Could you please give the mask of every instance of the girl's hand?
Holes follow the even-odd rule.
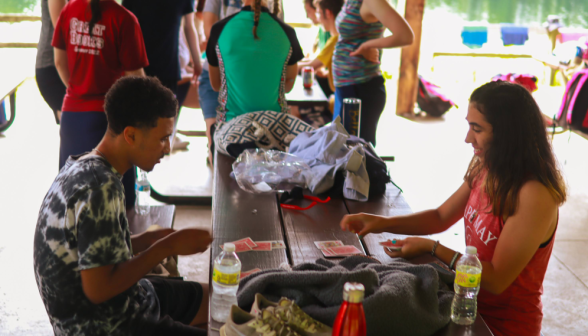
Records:
[[[383,247],[386,254],[393,258],[400,258],[410,259],[422,255],[426,253],[430,253],[434,245],[435,241],[429,239],[418,237],[410,237],[403,240],[395,240],[395,246],[401,247],[401,250],[397,251],[393,248]]]
[[[388,221],[386,217],[378,216],[370,214],[360,213],[362,214],[358,214],[348,215],[344,216],[340,224],[341,229],[355,233],[363,236],[368,233],[377,233],[384,232],[389,225]]]
[[[369,46],[369,41],[368,41],[361,44],[358,49],[350,53],[350,56],[361,56],[363,57],[370,62],[379,64],[380,63],[379,58],[379,49],[375,48]]]

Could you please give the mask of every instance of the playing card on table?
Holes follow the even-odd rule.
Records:
[[[249,237],[247,237],[234,242],[232,243],[238,244],[236,243],[244,242],[251,248],[253,248],[257,246],[257,244]]]
[[[244,272],[241,273],[240,278],[241,279],[251,274],[261,271],[261,269],[257,268]]]
[[[346,245],[344,246],[336,246],[328,248],[328,252],[329,251],[339,256],[345,256],[359,254],[363,254],[357,247],[350,245]]]
[[[271,241],[271,246],[272,250],[275,249],[285,249],[286,247],[286,246],[284,242],[279,240],[277,241]]]
[[[321,251],[325,257],[337,257],[339,256],[335,254],[329,249],[321,249]]]
[[[316,247],[320,249],[324,249],[336,246],[344,246],[344,244],[342,241],[338,240],[334,241],[315,241],[314,243]]]
[[[253,249],[245,242],[247,241],[238,241],[234,242],[230,242],[233,243],[235,246],[235,252],[243,252],[250,251]],[[224,245],[220,245],[221,249],[224,249]]]
[[[256,241],[258,242],[254,242],[258,245],[251,250],[255,251],[271,251],[272,249],[272,242],[270,241]]]

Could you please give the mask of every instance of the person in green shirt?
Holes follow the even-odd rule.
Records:
[[[264,111],[288,112],[285,96],[293,87],[297,72],[297,62],[303,58],[302,51],[293,28],[286,24],[266,7],[267,0],[245,0],[241,11],[214,24],[211,29],[206,52],[209,65],[210,82],[213,90],[219,91],[219,105],[217,112],[217,121],[228,121],[245,113]],[[275,6],[279,8],[279,2],[275,2]],[[274,13],[279,12],[274,7]]]

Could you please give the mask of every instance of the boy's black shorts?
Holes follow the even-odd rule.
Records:
[[[156,277],[149,277],[146,279],[151,282],[155,289],[159,301],[160,309],[160,317],[159,321],[152,321],[144,320],[137,324],[134,334],[147,336],[154,335],[206,335],[206,330],[190,326],[189,325],[196,315],[199,310],[203,295],[203,290],[201,285],[196,282],[186,281]]]

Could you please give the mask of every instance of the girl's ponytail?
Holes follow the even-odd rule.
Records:
[[[100,0],[90,0],[90,7],[92,14],[91,21],[90,19],[89,26],[89,33],[91,37],[93,33],[93,29],[95,25],[102,17],[100,6]]]

